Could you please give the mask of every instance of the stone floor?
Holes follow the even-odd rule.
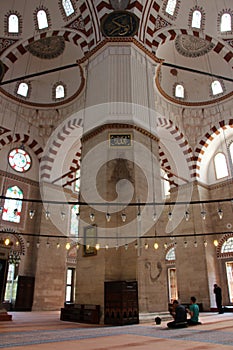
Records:
[[[67,349],[72,350],[117,350],[122,348],[132,350],[169,350],[173,349],[186,350],[210,350],[233,349],[233,313],[227,313],[220,315],[216,313],[201,313],[200,320],[203,324],[194,327],[190,327],[183,329],[171,330],[167,328],[165,320],[158,326],[152,321],[136,325],[112,327],[107,326],[79,324],[77,323],[60,321],[60,312],[9,312],[12,316],[12,321],[6,321],[0,322],[0,348],[4,348],[18,350],[63,350]]]

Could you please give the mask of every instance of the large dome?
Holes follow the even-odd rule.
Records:
[[[61,1],[55,2],[51,0],[40,6],[36,0],[19,0],[12,5],[4,0],[1,7],[1,43],[0,58],[4,72],[1,85],[0,92],[14,103],[20,101],[22,105],[32,108],[58,108],[66,106],[82,94],[85,84],[85,73],[79,63],[97,50],[106,39],[101,31],[101,20],[108,14],[119,8],[132,13],[139,19],[139,26],[134,38],[155,56],[162,60],[156,81],[157,87],[164,98],[174,103],[191,106],[211,104],[220,99],[224,100],[232,95],[232,82],[233,30],[221,32],[220,27],[221,14],[227,11],[232,17],[231,1],[215,0],[214,4],[201,0],[195,2],[191,0],[178,0],[173,15],[166,11],[167,1],[147,2],[117,1],[119,2],[90,1],[70,2],[73,8],[70,13],[66,13]],[[216,77],[220,80],[223,87],[222,93],[215,98],[211,95],[210,84]],[[27,98],[17,95],[17,87],[20,81],[26,81],[29,85],[29,92]],[[11,14],[18,16],[19,28],[17,33],[9,32],[8,23]],[[46,12],[48,24],[44,29],[38,29],[37,13],[41,10]],[[183,84],[185,89],[184,99],[174,99],[174,86],[179,83]],[[201,16],[200,28],[192,27],[192,13],[197,10]],[[56,98],[54,90],[59,83],[63,84],[65,93],[63,98]]]

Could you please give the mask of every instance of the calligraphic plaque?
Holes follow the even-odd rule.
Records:
[[[132,135],[130,134],[110,134],[109,137],[109,143],[110,147],[130,147],[132,144]]]
[[[107,37],[131,37],[135,35],[138,29],[139,24],[139,20],[137,16],[134,14],[130,12],[126,11],[114,11],[104,16],[101,22],[101,27],[103,35]]]

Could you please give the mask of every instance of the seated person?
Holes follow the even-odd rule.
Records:
[[[200,322],[199,321],[199,307],[196,303],[196,299],[193,295],[190,299],[190,303],[191,303],[187,311],[189,313],[190,317],[191,318],[187,320],[189,326],[190,325],[197,325],[202,323]]]
[[[187,327],[187,315],[185,307],[182,305],[176,300],[174,300],[173,303],[173,309],[171,312],[172,315],[174,319],[174,321],[168,322],[167,325],[168,328],[180,328]]]

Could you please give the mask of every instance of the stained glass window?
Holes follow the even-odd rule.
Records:
[[[71,0],[62,0],[62,5],[66,14],[67,17],[74,13],[74,8],[72,4]]]
[[[223,244],[221,248],[221,253],[226,253],[233,252],[233,237],[231,237],[227,239]]]
[[[20,221],[22,207],[23,191],[17,186],[12,186],[14,187],[9,187],[6,192],[6,197],[12,198],[10,199],[5,199],[4,204],[2,216],[2,220],[17,223],[21,222]]]
[[[175,252],[175,248],[173,247],[167,252],[166,257],[165,259],[169,261],[174,261],[176,259]]]
[[[29,155],[24,149],[20,148],[15,148],[9,153],[8,160],[10,165],[15,171],[20,172],[25,172],[30,169],[31,165],[31,159]]]
[[[71,210],[71,214],[70,229],[70,235],[77,237],[78,235],[79,218],[79,205],[74,205]]]

